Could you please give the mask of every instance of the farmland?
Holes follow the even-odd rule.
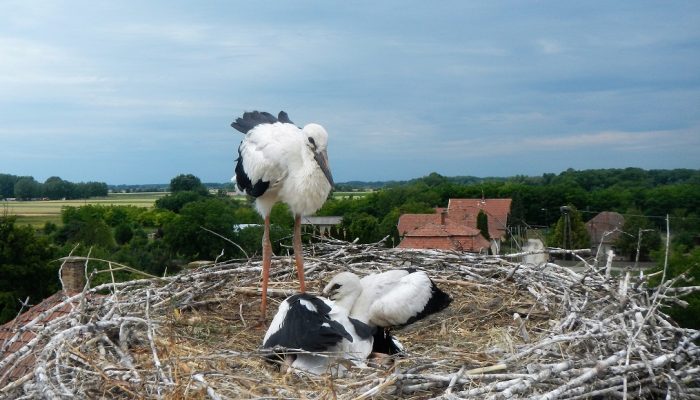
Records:
[[[148,208],[152,207],[157,199],[166,195],[168,193],[160,192],[155,192],[151,193],[116,193],[103,197],[87,199],[73,200],[19,201],[0,201],[0,214],[17,215],[17,223],[22,224],[28,224],[38,228],[43,226],[47,222],[51,222],[57,224],[61,224],[61,211],[63,207],[77,207],[88,204],[109,205],[135,206]]]

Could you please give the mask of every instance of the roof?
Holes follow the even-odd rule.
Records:
[[[507,220],[511,210],[512,199],[508,198],[504,199],[482,199],[450,199],[448,203],[448,215],[451,220],[463,220],[467,226],[476,227],[476,221],[479,211],[483,210],[486,214],[488,218],[488,228],[490,237],[496,239],[502,239],[505,235],[507,231]]]
[[[301,225],[338,225],[342,222],[343,216],[306,216],[301,218]]]
[[[36,318],[41,317],[39,324],[41,326],[64,315],[68,314],[71,309],[78,305],[67,302],[46,315],[42,315],[54,307],[62,303],[71,296],[78,293],[59,291],[42,301],[14,319],[0,326],[0,361],[16,352],[37,336],[32,330],[27,330],[21,333],[20,337],[12,343],[5,349],[3,349],[10,339],[13,338],[20,328]],[[17,362],[11,363],[6,369],[0,371],[0,387],[4,386],[5,384],[20,378],[31,372],[34,368],[35,358],[35,354],[31,354]],[[10,373],[6,377],[2,377],[8,372]]]
[[[621,234],[625,219],[622,215],[616,212],[604,211],[595,216],[585,224],[587,230],[591,239],[592,245],[597,245],[601,243],[612,243],[616,241]]]
[[[400,216],[397,228],[403,239],[399,246],[405,248],[431,248],[476,251],[489,246],[489,241],[484,238],[476,227],[477,216],[482,209],[488,217],[488,224],[489,236],[494,239],[502,239],[507,233],[507,220],[511,205],[513,199],[450,199],[447,208],[436,208],[434,214],[404,214]],[[434,238],[443,238],[438,241]]]
[[[416,229],[422,226],[429,224],[440,224],[440,210],[436,214],[404,214],[400,216],[398,223],[398,228],[399,234],[403,236],[408,232]]]

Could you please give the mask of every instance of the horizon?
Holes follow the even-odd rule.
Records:
[[[556,172],[547,172],[537,175],[526,175],[490,176],[456,175],[446,175],[438,174],[447,179],[464,178],[471,178],[483,180],[496,179],[510,179],[518,177],[535,178],[540,178],[547,174],[551,174],[558,176],[567,171],[569,169]],[[379,184],[385,183],[404,182],[425,178],[437,172],[433,171],[425,175],[399,180],[359,180],[355,179],[341,182],[336,182],[334,186],[356,183]],[[624,170],[629,168],[640,169],[644,171],[662,171],[683,170],[700,171],[700,168],[670,168],[648,169],[633,167],[626,167],[624,168],[601,168],[579,169],[573,171],[578,172],[604,170]],[[104,183],[110,186],[142,186],[169,185],[171,180],[174,176],[165,181],[160,182],[122,183],[113,183],[97,180],[96,182]],[[200,178],[201,184],[212,184],[223,185],[232,182],[228,181],[206,181]],[[60,177],[59,178],[75,183],[84,183],[89,182],[86,180],[78,180],[74,181]],[[38,182],[43,183],[47,178],[40,180],[33,176],[30,176]],[[24,175],[10,174],[20,177],[27,177],[31,175]],[[0,174],[5,174],[6,172],[0,170]]]
[[[228,125],[245,111],[287,111],[295,124],[320,123],[329,131],[329,162],[336,181],[405,181],[434,172],[444,176],[538,176],[553,171],[620,168],[668,169],[700,167],[700,3],[672,2],[613,3],[598,1],[576,4],[543,1],[471,3],[451,0],[437,4],[398,1],[333,4],[311,0],[293,3],[212,1],[202,4],[174,1],[101,3],[60,0],[52,3],[4,2],[0,5],[0,172],[34,177],[39,181],[55,175],[69,181],[132,182],[166,182],[181,173],[192,173],[207,182],[225,182],[232,177],[237,148],[243,136]]]

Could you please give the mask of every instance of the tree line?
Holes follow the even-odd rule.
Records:
[[[56,259],[70,253],[123,263],[155,276],[176,272],[190,261],[255,257],[260,254],[262,220],[249,201],[231,198],[223,189],[214,195],[195,175],[183,174],[172,179],[169,186],[170,194],[157,200],[154,209],[126,206],[89,205],[64,208],[60,226],[48,223],[41,230],[17,225],[11,216],[0,216],[0,322],[14,317],[20,306],[18,300],[30,296],[35,303],[58,287]],[[343,216],[343,224],[332,232],[336,237],[364,242],[374,242],[388,236],[387,245],[399,245],[397,222],[402,213],[433,213],[435,207],[445,207],[450,198],[513,198],[509,227],[548,228],[554,236],[563,222],[561,206],[569,206],[571,221],[585,222],[601,211],[619,211],[632,225],[624,227],[629,248],[636,248],[638,229],[654,229],[654,233],[645,234],[644,239],[656,237],[657,243],[645,243],[643,256],[658,260],[662,234],[665,230],[665,215],[669,213],[672,236],[672,260],[678,273],[690,268],[695,284],[700,284],[700,251],[696,244],[700,235],[700,171],[688,170],[650,171],[626,169],[622,170],[565,171],[558,175],[546,174],[541,177],[519,177],[482,180],[466,184],[434,173],[416,180],[392,184],[362,197],[329,199],[318,214]],[[271,235],[275,253],[282,254],[291,246],[293,219],[284,204],[273,207]],[[110,274],[95,272],[92,279],[95,284],[111,279]],[[139,276],[121,271],[115,274],[118,279],[132,279]],[[104,269],[106,265],[90,262],[91,268]],[[555,237],[550,245],[558,247],[560,242]]]
[[[108,187],[106,183],[102,182],[85,182],[75,183],[64,180],[56,176],[50,177],[44,182],[39,182],[30,176],[18,176],[7,174],[0,174],[0,199],[15,198],[21,200],[27,200],[39,198],[47,198],[52,200],[69,199],[81,199],[85,198],[107,196],[108,192]]]

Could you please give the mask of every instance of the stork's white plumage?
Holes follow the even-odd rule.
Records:
[[[351,361],[357,365],[362,365],[372,350],[372,330],[368,325],[349,317],[347,310],[325,298],[306,294],[298,294],[285,299],[281,304],[263,339],[263,348],[274,349],[281,358],[294,369],[317,374],[329,372],[341,376],[345,370],[345,366],[337,361],[341,359]]]
[[[288,205],[295,218],[293,245],[301,293],[305,291],[301,242],[301,217],[312,214],[323,205],[333,185],[333,180],[329,169],[327,153],[328,135],[324,128],[317,124],[308,124],[301,129],[292,123],[285,112],[281,111],[276,118],[267,112],[247,112],[230,125],[246,135],[239,147],[235,170],[235,178],[238,188],[255,197],[255,207],[264,218],[262,295],[261,314],[264,322],[266,316],[267,288],[272,251],[269,238],[270,212],[275,203],[283,202]]]
[[[373,327],[385,328],[409,324],[447,307],[452,300],[449,295],[438,288],[425,272],[413,269],[403,269],[401,270],[392,270],[381,273],[368,275],[360,279],[356,274],[349,272],[342,272],[333,277],[323,290],[323,295],[334,301],[338,305],[349,310],[350,317],[355,318]]]
[[[263,340],[263,348],[281,347],[278,352],[296,369],[317,374],[326,372],[342,372],[345,366],[336,362],[340,359],[352,360],[358,366],[373,352],[394,354],[403,350],[401,344],[387,332],[386,328],[408,324],[447,307],[451,301],[450,296],[435,285],[425,272],[407,269],[369,275],[361,279],[353,273],[342,272],[333,277],[323,290],[323,294],[329,298],[302,294],[291,296],[282,302]],[[296,352],[292,349],[301,349],[315,354]],[[331,367],[338,367],[336,371],[331,371]]]

